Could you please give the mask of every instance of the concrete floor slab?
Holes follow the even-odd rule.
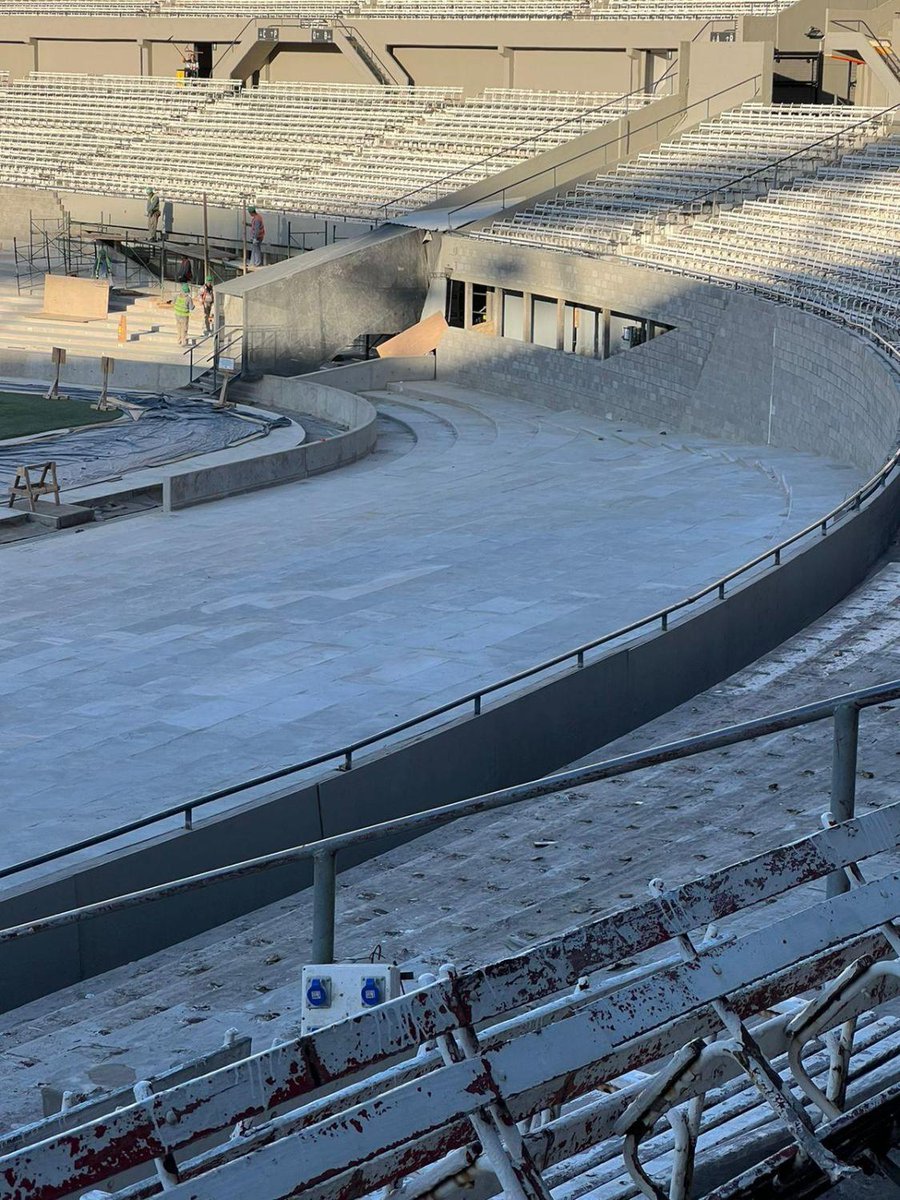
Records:
[[[856,470],[784,450],[728,446],[567,414],[443,384],[381,395],[383,437],[373,457],[331,475],[168,515],[159,512],[0,549],[7,606],[0,612],[0,688],[8,700],[0,748],[4,787],[2,865],[100,831],[108,825],[328,750],[624,624],[712,580],[824,513],[860,482]]]

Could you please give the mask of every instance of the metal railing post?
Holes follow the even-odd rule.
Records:
[[[314,854],[312,962],[316,964],[332,963],[334,958],[335,897],[336,893],[336,855],[332,850]]]
[[[855,800],[859,721],[859,710],[854,703],[837,706],[834,715],[833,754],[832,763],[832,783],[830,811],[833,821],[842,822],[851,819],[855,814]],[[850,890],[850,882],[844,871],[840,869],[827,877],[826,894],[829,898]]]

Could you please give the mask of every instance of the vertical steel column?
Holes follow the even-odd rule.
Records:
[[[855,799],[859,718],[859,710],[854,704],[845,704],[836,709],[834,715],[834,728],[832,770],[832,784],[830,812],[834,822],[842,822],[851,819],[855,814]],[[828,876],[825,895],[831,897],[850,890],[850,880],[842,869]]]
[[[336,880],[336,854],[331,851],[324,851],[314,855],[313,913],[312,961],[316,964],[325,964],[334,962],[334,936]]]

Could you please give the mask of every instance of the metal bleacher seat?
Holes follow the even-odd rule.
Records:
[[[249,199],[267,209],[374,221],[415,208],[646,105],[651,96],[493,88],[464,101],[461,88],[385,87],[374,85],[265,83],[251,89],[181,86],[181,81],[43,74],[18,83],[0,98],[0,147],[11,151],[0,163],[0,181],[24,183],[30,179],[66,190],[104,195],[142,196],[149,180],[168,199],[196,203],[203,192],[210,203],[233,207]]]
[[[894,135],[821,167],[812,178],[799,180],[728,212],[721,212],[683,227],[667,229],[629,249],[629,256],[635,261],[761,291],[775,299],[805,305],[887,336],[888,341],[900,340],[900,306],[896,286],[897,240],[900,235],[900,137]]]
[[[144,136],[205,108],[238,87],[233,81],[183,80],[155,77],[34,72],[0,90],[0,183],[58,187],[67,172],[85,174],[85,165],[95,163],[117,148],[127,148]]]
[[[701,125],[683,136],[619,165],[613,173],[601,176],[551,200],[497,221],[474,236],[560,247],[587,254],[605,252],[619,242],[702,209],[713,191],[718,205],[733,204],[766,191],[772,186],[810,175],[818,166],[835,161],[843,151],[864,146],[885,134],[891,119],[877,109],[813,106],[747,104]]]
[[[167,1089],[77,1128],[69,1128],[0,1158],[0,1174],[11,1196],[55,1200],[98,1186],[123,1200],[142,1200],[163,1192],[176,1200],[270,1200],[300,1193],[308,1200],[355,1200],[391,1186],[407,1197],[430,1195],[443,1182],[515,1198],[621,1200],[636,1194],[698,1196],[689,1179],[716,1184],[743,1168],[729,1157],[739,1141],[743,1163],[772,1160],[784,1172],[793,1159],[836,1179],[851,1169],[835,1157],[833,1130],[841,1128],[844,1153],[856,1120],[898,1093],[900,1021],[879,1009],[896,997],[900,983],[896,856],[900,840],[900,804],[819,831],[676,888],[653,880],[648,899],[498,962],[459,975],[451,967],[421,979],[414,991],[353,1018]],[[822,882],[837,872],[851,891],[822,893]],[[715,924],[702,942],[691,934]]]

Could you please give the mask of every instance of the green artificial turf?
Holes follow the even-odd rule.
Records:
[[[119,410],[95,412],[88,402],[65,399],[48,400],[43,395],[35,393],[13,393],[0,391],[0,440],[23,437],[53,430],[111,421],[122,415]]]

